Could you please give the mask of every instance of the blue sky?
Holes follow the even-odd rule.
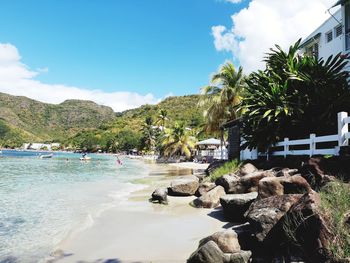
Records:
[[[107,91],[129,91],[144,94],[151,92],[157,97],[162,97],[170,93],[178,95],[198,93],[200,87],[208,83],[209,76],[222,62],[231,57],[230,53],[217,52],[214,46],[211,31],[213,24],[230,24],[230,15],[246,4],[234,5],[223,1],[213,0],[101,0],[35,0],[31,1],[1,0],[0,42],[14,44],[19,51],[23,62],[31,68],[48,68],[48,73],[38,75],[37,79],[46,83],[57,83]]]
[[[170,94],[175,95],[199,94],[200,88],[208,84],[211,74],[217,70],[220,65],[229,59],[233,60],[236,66],[242,65],[245,73],[264,68],[262,61],[264,54],[277,43],[285,48],[300,38],[308,35],[329,16],[326,11],[335,1],[333,0],[156,0],[0,0],[0,92],[25,96],[45,102],[60,103],[67,99],[84,99],[110,106],[116,111],[134,108],[147,103],[154,104]]]

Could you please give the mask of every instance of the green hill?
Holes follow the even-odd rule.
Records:
[[[98,128],[101,124],[115,119],[115,114],[110,107],[102,106],[90,101],[69,100],[57,105],[44,103],[20,96],[16,96],[0,93],[0,140],[5,141],[11,140],[15,137],[20,140],[33,140],[42,141],[61,140],[76,133],[78,131],[84,129],[93,129]]]
[[[196,127],[203,123],[203,108],[198,107],[198,101],[201,95],[188,95],[186,96],[177,96],[169,97],[162,101],[156,105],[144,105],[138,108],[125,111],[121,113],[117,114],[117,117],[115,121],[109,128],[116,129],[129,128],[135,131],[140,129],[141,125],[148,116],[152,117],[155,122],[158,117],[160,108],[168,111],[169,123],[182,122],[187,126],[192,127]]]
[[[198,107],[199,95],[192,95],[167,98],[156,105],[144,105],[138,108],[129,110],[119,113],[114,113],[112,109],[108,107],[99,105],[91,101],[73,100],[68,100],[56,105],[52,104],[44,103],[20,96],[16,96],[0,93],[0,146],[7,147],[12,147],[19,146],[26,141],[35,141],[39,142],[52,141],[59,141],[69,145],[79,145],[76,141],[81,141],[80,146],[87,141],[91,144],[103,145],[107,139],[118,137],[118,134],[126,132],[129,137],[139,137],[140,133],[140,128],[146,117],[150,116],[156,121],[159,113],[159,109],[167,109],[169,120],[168,126],[177,122],[182,122],[188,127],[199,127],[203,122],[203,109]]]

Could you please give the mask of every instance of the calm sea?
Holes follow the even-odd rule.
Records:
[[[148,174],[147,167],[138,160],[123,160],[123,166],[116,164],[116,157],[105,155],[89,155],[93,159],[89,162],[81,162],[79,159],[82,155],[69,153],[55,153],[52,159],[38,159],[38,152],[3,150],[0,156],[0,262],[39,262],[48,257],[58,243],[68,236],[71,231],[81,228],[88,227],[101,212],[116,205],[126,199],[129,193],[143,187],[130,182]]]

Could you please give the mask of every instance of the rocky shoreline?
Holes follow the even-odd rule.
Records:
[[[238,172],[222,176],[214,182],[210,182],[206,176],[188,176],[172,181],[168,188],[158,188],[152,194],[151,201],[168,204],[167,196],[197,196],[190,205],[200,208],[216,208],[227,220],[235,225],[233,228],[225,229],[203,238],[199,243],[198,249],[189,256],[187,263],[223,262],[228,263],[237,263],[254,262],[258,263],[279,262],[350,262],[349,258],[338,259],[332,254],[330,246],[334,237],[327,213],[322,209],[320,191],[324,187],[337,181],[337,177],[342,177],[347,183],[350,167],[350,160],[335,158],[316,158],[292,159],[285,160],[275,160],[268,162],[248,162],[242,165]],[[343,224],[349,224],[345,214]],[[213,170],[208,167],[208,174]]]

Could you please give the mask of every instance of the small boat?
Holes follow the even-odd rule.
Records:
[[[80,161],[90,161],[91,159],[91,157],[85,156],[86,157],[82,157],[81,156]]]
[[[49,154],[45,155],[40,155],[39,158],[42,159],[46,159],[54,157],[53,156],[53,154]]]

